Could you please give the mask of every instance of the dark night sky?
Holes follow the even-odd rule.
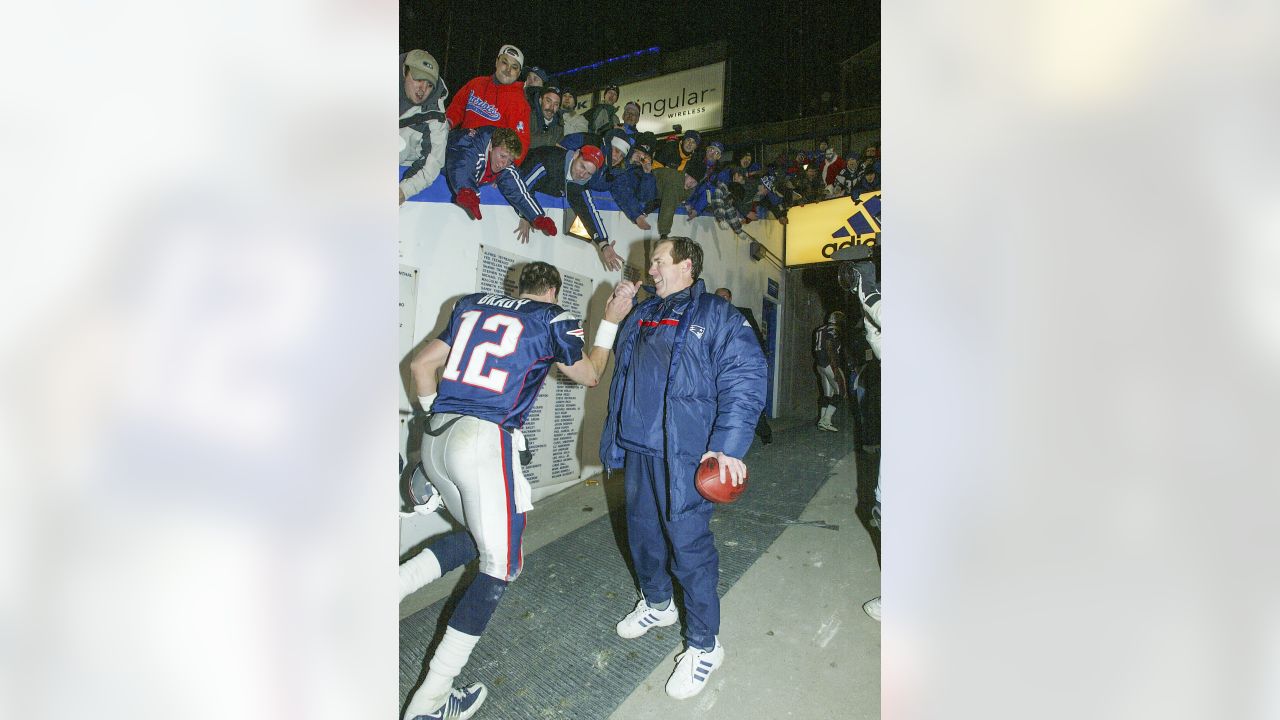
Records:
[[[498,48],[507,42],[522,48],[528,65],[538,65],[553,73],[656,45],[666,52],[723,40],[729,41],[730,85],[725,127],[796,117],[799,106],[824,92],[839,93],[839,61],[877,41],[880,33],[879,0],[816,1],[799,3],[708,0],[692,3],[646,3],[573,0],[528,0],[502,3],[401,0],[401,51],[423,47],[441,63],[451,93],[475,75],[491,74]]]

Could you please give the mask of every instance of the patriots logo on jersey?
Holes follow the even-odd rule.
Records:
[[[689,329],[691,333],[692,333],[698,337],[698,339],[702,339],[704,334],[705,330],[702,326],[696,325],[691,325]]]
[[[584,331],[581,327],[567,331],[565,334],[579,338],[584,338]]]
[[[515,129],[519,132],[523,131],[525,129],[524,126],[524,122],[522,121],[518,121]]]
[[[474,113],[487,120],[496,122],[501,118],[500,113],[496,106],[485,101],[479,97],[472,91],[468,99],[466,106],[466,110]]]

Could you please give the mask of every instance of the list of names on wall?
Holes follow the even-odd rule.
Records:
[[[523,428],[527,448],[532,451],[532,462],[523,468],[525,475],[533,486],[549,486],[576,480],[580,472],[581,464],[577,454],[578,439],[584,415],[586,388],[571,381],[553,367],[538,397],[526,418]],[[515,296],[519,271],[530,259],[490,246],[481,246],[477,274],[477,291]],[[587,303],[593,290],[594,279],[561,270],[562,283],[558,304],[580,318],[584,317]]]

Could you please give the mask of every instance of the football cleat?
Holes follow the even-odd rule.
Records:
[[[452,690],[442,706],[432,713],[417,716],[412,720],[468,720],[477,712],[487,696],[487,688],[481,683],[474,683],[462,688],[456,688]]]
[[[864,611],[868,616],[877,621],[881,621],[881,597],[878,596],[864,603],[863,607]]]

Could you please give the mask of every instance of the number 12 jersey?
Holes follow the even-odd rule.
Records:
[[[553,363],[575,364],[583,357],[584,335],[579,318],[555,304],[500,295],[476,293],[463,298],[455,305],[448,327],[438,338],[451,347],[432,411],[469,415],[493,422],[508,430],[521,427]]]

